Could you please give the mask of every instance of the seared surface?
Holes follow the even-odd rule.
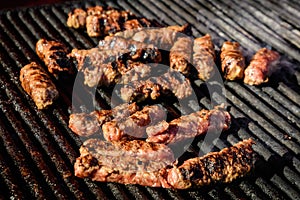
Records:
[[[159,105],[155,105],[151,106],[146,106],[141,110],[134,113],[127,118],[119,119],[115,119],[105,123],[102,127],[104,138],[108,141],[118,141],[122,139],[123,137],[130,136],[137,138],[145,138],[146,134],[146,128],[163,120],[166,118],[166,114],[164,109]]]
[[[245,61],[240,45],[238,44],[240,43],[227,41],[223,43],[221,50],[220,58],[221,60],[221,67],[222,71],[224,74],[224,78],[230,80],[242,79],[244,76],[245,65]]]
[[[51,41],[43,39],[40,39],[36,44],[36,52],[40,59],[43,60],[48,69],[48,71],[57,77],[62,74],[73,74],[75,73],[75,69],[72,58],[71,58],[67,56],[68,52],[68,51],[67,47],[63,44],[57,41]]]
[[[164,122],[158,123],[160,124],[155,124],[147,128],[147,136],[148,134],[147,142],[165,143],[164,144],[174,143],[188,139],[193,139],[198,136],[203,135],[207,133],[209,134],[217,132],[220,133],[225,130],[229,129],[231,123],[231,119],[230,114],[221,108],[218,107],[212,110],[203,110],[186,115],[182,116],[179,118],[173,120],[167,124]]]
[[[138,111],[138,107],[135,103],[129,104],[125,103],[117,106],[112,109],[108,110],[97,110],[90,113],[74,113],[70,115],[69,123],[69,127],[72,131],[78,135],[83,136],[89,136],[93,134],[98,132],[103,124],[114,119],[120,120],[128,117],[132,114]]]
[[[126,184],[137,184],[156,187],[164,187],[168,188],[169,186],[166,179],[165,167],[171,165],[174,160],[172,151],[166,146],[162,144],[147,143],[147,142],[135,140],[129,141],[114,142],[112,143],[95,139],[91,139],[86,141],[80,149],[81,156],[77,159],[74,167],[76,176],[83,178],[91,178],[92,180],[104,182],[116,182]]]
[[[205,81],[209,79],[214,75],[217,68],[215,63],[216,59],[215,51],[211,36],[207,33],[205,36],[197,38],[194,40],[193,49],[193,66],[195,67],[198,72],[198,76],[200,79]]]
[[[170,50],[170,67],[175,70],[180,72],[185,75],[189,75],[190,71],[190,65],[192,61],[192,53],[193,39],[188,37],[182,37],[178,38]]]
[[[244,83],[251,85],[259,85],[265,82],[268,82],[268,77],[275,70],[271,68],[278,67],[278,63],[280,55],[276,52],[266,48],[262,48],[257,51],[253,57],[248,67],[246,68],[245,73]]]
[[[136,140],[130,141],[115,142],[111,143],[95,139],[91,139],[86,141],[80,149],[80,157],[76,159],[76,162],[74,167],[76,176],[83,178],[91,178],[92,180],[104,182],[115,182],[125,184],[137,184],[146,186],[182,189],[201,187],[201,186],[220,182],[226,183],[231,182],[238,177],[244,176],[253,168],[255,159],[254,153],[252,148],[253,140],[249,139],[240,142],[231,147],[222,149],[220,152],[212,152],[202,157],[198,157],[189,159],[179,166],[173,165],[174,159],[171,149],[161,144],[148,143],[143,141]]]
[[[58,98],[59,94],[55,86],[50,77],[46,72],[41,66],[34,62],[31,63],[26,65],[21,69],[20,74],[20,81],[23,88],[31,97],[35,103],[38,108],[38,109],[42,109],[52,104],[54,100]]]
[[[187,160],[181,165],[177,167],[172,168],[168,173],[168,182],[172,187],[180,189],[184,189],[192,187],[200,187],[204,185],[208,185],[213,183],[220,182],[227,183],[232,181],[238,177],[242,177],[246,174],[253,168],[255,159],[252,147],[253,140],[249,139],[240,142],[231,147],[222,149],[220,152],[212,152],[202,157],[198,157]]]

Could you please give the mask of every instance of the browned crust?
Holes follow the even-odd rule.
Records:
[[[90,113],[74,113],[70,115],[69,122],[69,127],[72,131],[78,135],[83,136],[90,136],[98,132],[103,124],[115,118],[116,119],[121,119],[125,118],[139,110],[138,109],[138,107],[135,103],[129,104],[125,103],[118,106],[110,110],[106,110],[94,111]]]
[[[43,60],[48,69],[48,71],[57,77],[58,76],[62,73],[73,74],[75,73],[72,58],[71,58],[67,56],[69,52],[68,51],[67,47],[63,44],[57,41],[42,39],[40,39],[36,44],[36,52],[40,59]]]
[[[239,43],[227,41],[223,43],[221,50],[220,59],[221,57],[221,65],[222,71],[224,74],[225,79],[232,80],[241,79],[244,77],[245,61],[244,57],[242,53],[241,48]]]
[[[184,189],[194,187],[200,187],[206,185],[212,184],[218,182],[228,183],[239,177],[241,177],[248,173],[254,166],[254,153],[252,148],[252,144],[254,143],[252,139],[248,139],[240,142],[231,147],[222,149],[220,152],[211,152],[204,156],[190,159],[185,161],[181,166],[172,168],[168,174],[168,183],[173,187],[179,189]]]
[[[215,65],[215,61],[216,57],[213,43],[210,35],[206,34],[205,36],[198,38],[197,37],[194,41],[193,50],[193,64],[196,69],[198,72],[198,76],[200,79],[205,81],[211,78],[215,73],[216,68]]]
[[[148,136],[147,141],[151,142],[162,143],[166,144],[179,142],[190,138],[192,139],[198,136],[206,134],[208,131],[213,132],[219,131],[220,132],[229,129],[231,121],[230,114],[222,108],[218,107],[212,110],[203,110],[179,117],[179,118],[175,119],[168,123],[162,122],[147,129],[147,134]]]
[[[107,141],[118,141],[127,136],[132,136],[136,138],[141,138],[145,137],[146,133],[146,128],[151,125],[156,123],[164,119],[166,116],[165,112],[162,107],[157,105],[152,105],[154,106],[146,106],[140,111],[138,111],[134,113],[127,118],[122,120],[118,119],[115,119],[103,124],[102,129],[104,137]]]
[[[170,67],[175,70],[180,72],[185,75],[188,75],[190,71],[190,65],[192,57],[192,48],[193,42],[191,38],[187,37],[179,37],[174,44],[170,50]]]
[[[273,70],[272,68],[275,66],[280,57],[280,55],[276,52],[266,48],[261,48],[263,49],[259,49],[253,57],[249,65],[246,69],[245,72],[244,83],[251,85],[259,85],[263,83],[268,82],[268,77]]]
[[[30,62],[32,63],[26,65],[21,69],[20,74],[20,81],[23,88],[31,97],[35,103],[38,108],[39,109],[43,109],[47,107],[52,104],[55,99],[58,98],[59,94],[56,88],[56,87],[49,76],[46,72],[41,66],[34,62]]]

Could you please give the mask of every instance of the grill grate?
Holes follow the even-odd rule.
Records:
[[[89,38],[84,32],[67,28],[65,24],[68,12],[73,8],[97,5],[94,1],[65,3],[66,4],[23,9],[12,11],[1,11],[0,16],[0,161],[0,198],[30,199],[34,198],[45,199],[57,198],[64,199],[189,199],[300,199],[300,98],[299,35],[300,5],[296,0],[292,1],[283,0],[279,5],[276,0],[264,1],[241,1],[183,0],[150,1],[144,0],[133,1],[127,0],[119,2],[109,1],[96,3],[131,10],[137,14],[156,19],[166,24],[179,24],[190,23],[195,37],[210,33],[218,47],[226,38],[237,41],[251,53],[263,46],[271,46],[283,54],[285,60],[283,69],[274,75],[270,84],[262,87],[249,86],[236,82],[225,82],[226,93],[225,97],[233,117],[232,134],[224,134],[216,142],[215,149],[217,150],[233,144],[242,139],[252,137],[256,140],[255,150],[259,158],[255,173],[245,178],[237,180],[230,184],[223,184],[192,190],[180,191],[111,183],[99,183],[73,177],[73,164],[77,156],[81,141],[68,128],[68,118],[71,108],[71,88],[62,81],[54,80],[60,91],[61,96],[58,102],[46,111],[38,111],[31,99],[22,89],[19,82],[19,69],[31,61],[41,62],[35,53],[35,42],[42,37],[60,40],[70,48],[91,48],[97,44],[96,39]],[[209,108],[211,103],[209,96],[202,86],[202,81],[196,81],[195,84],[201,107]],[[224,97],[214,93],[212,100],[217,103],[223,102]]]

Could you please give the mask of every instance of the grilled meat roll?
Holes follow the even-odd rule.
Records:
[[[38,109],[43,109],[52,104],[55,99],[59,97],[59,93],[56,88],[56,87],[49,76],[43,68],[35,62],[31,62],[30,64],[26,65],[21,69],[20,74],[20,81],[23,88],[31,97],[35,103]]]
[[[223,131],[228,129],[231,123],[231,118],[230,114],[221,107],[217,107],[212,110],[203,110],[179,117],[179,118],[175,119],[168,123],[164,121],[149,127],[147,127],[146,131],[148,136],[147,141],[149,142],[162,143],[167,144],[174,143],[188,139],[192,139],[200,135],[206,134],[209,131]]]
[[[123,137],[130,136],[137,138],[142,138],[146,136],[146,129],[147,127],[156,123],[166,118],[166,114],[164,110],[161,106],[155,105],[151,106],[146,106],[140,111],[135,112],[126,119],[122,120],[116,119],[110,121],[103,124],[102,129],[104,137],[107,141],[118,141],[122,139]]]
[[[70,56],[76,58],[77,62],[77,69],[84,74],[84,84],[88,85],[89,87],[93,87],[98,85],[104,85],[109,86],[119,82],[122,78],[123,83],[129,80],[138,80],[139,78],[143,78],[149,75],[151,68],[149,65],[144,64],[140,62],[136,62],[131,60],[130,52],[126,49],[116,50],[102,50],[98,48],[94,48],[86,50],[81,50],[73,49]],[[138,60],[135,56],[134,59]]]
[[[100,40],[98,47],[101,50],[127,50],[128,57],[130,60],[143,62],[148,63],[158,63],[162,61],[161,52],[154,45],[136,41],[131,39],[128,39],[116,36],[106,36],[104,40]]]
[[[116,182],[126,184],[138,184],[146,186],[170,188],[170,186],[167,182],[167,175],[165,167],[170,165],[174,160],[173,154],[170,148],[165,145],[161,144],[148,143],[140,140],[113,142],[108,142],[95,139],[86,140],[80,149],[80,157],[77,158],[74,167],[76,176],[83,178],[88,177],[95,181],[108,182]]]
[[[134,32],[132,34],[128,34],[131,38],[132,39],[141,42],[153,44],[155,46],[159,49],[161,49],[169,51],[174,44],[176,40],[179,36],[183,36],[183,34],[190,33],[190,28],[191,28],[189,24],[185,24],[187,25],[179,26],[170,26],[161,28],[151,29],[146,29]],[[121,34],[124,38],[124,34]]]
[[[216,57],[214,49],[214,45],[209,34],[206,34],[205,36],[198,38],[197,37],[194,41],[193,50],[193,64],[194,66],[198,72],[198,76],[200,79],[205,81],[211,78],[215,73],[215,61]]]
[[[245,60],[240,47],[239,43],[227,41],[223,43],[221,50],[220,59],[221,57],[221,67],[222,71],[224,74],[225,79],[231,80],[242,79],[244,75],[245,64]]]
[[[138,111],[138,107],[135,103],[129,104],[125,103],[117,106],[110,110],[104,110],[94,111],[90,113],[74,113],[70,115],[69,122],[69,127],[72,131],[78,135],[83,136],[89,136],[99,131],[103,124],[114,119],[120,120],[121,119],[128,117],[132,114]]]
[[[253,142],[252,139],[244,140],[228,148],[225,148],[218,152],[211,152],[204,156],[189,159],[179,166],[172,164],[174,158],[172,152],[168,146],[161,144],[149,143],[139,140],[114,142],[110,143],[95,139],[90,139],[85,142],[80,149],[80,157],[77,158],[74,167],[76,177],[89,178],[95,181],[108,182],[115,182],[125,184],[137,184],[145,186],[181,189],[193,188],[211,184],[218,182],[228,183],[237,178],[245,175],[254,167],[255,155],[252,146]]]
[[[36,44],[36,52],[40,59],[44,61],[45,65],[48,67],[48,71],[54,75],[56,77],[57,77],[62,73],[72,74],[75,72],[75,68],[73,63],[73,59],[68,56],[68,51],[66,46],[61,43],[57,41],[51,41],[43,39],[40,39]]]
[[[170,52],[170,68],[180,72],[185,75],[188,75],[190,72],[190,66],[192,58],[192,48],[193,42],[191,38],[187,37],[179,37],[175,42],[173,46],[171,47]]]
[[[125,102],[142,101],[146,99],[150,99],[154,100],[161,96],[162,94],[167,95],[173,95],[179,99],[183,99],[190,96],[193,91],[189,80],[182,75],[177,72],[172,72],[172,71],[164,74],[158,77],[153,77],[146,80],[141,80],[133,81],[128,84],[123,86],[120,90],[121,97]]]
[[[263,83],[268,81],[268,77],[274,69],[273,69],[280,57],[280,55],[276,52],[266,48],[261,48],[263,49],[259,49],[253,57],[249,65],[246,69],[245,72],[244,83],[251,85],[259,85]]]
[[[102,36],[111,35],[120,31],[129,30],[137,30],[143,27],[150,27],[156,25],[153,21],[143,18],[138,17],[131,12],[124,10],[120,10],[110,7],[105,8],[100,6],[96,6],[94,7],[90,7],[85,10],[83,9],[77,8],[68,14],[68,18],[67,23],[68,27],[77,28],[86,28],[87,34],[91,37],[97,37]]]
[[[254,153],[252,148],[252,144],[254,143],[252,139],[248,139],[240,142],[231,147],[222,149],[220,152],[212,152],[207,154],[207,155],[186,160],[181,166],[176,166],[169,170],[168,175],[167,181],[173,188],[182,189],[199,187],[219,182],[227,183],[239,177],[241,177],[248,173],[254,166],[254,159],[255,161]]]

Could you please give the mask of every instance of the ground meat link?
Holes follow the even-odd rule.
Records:
[[[162,59],[160,51],[152,44],[148,44],[140,42],[135,41],[133,40],[115,36],[106,36],[104,40],[100,40],[99,45],[98,43],[98,48],[102,50],[111,50],[115,49],[120,50],[126,50],[129,55],[129,59],[135,61],[145,62],[150,63],[157,63],[161,61]]]
[[[106,110],[94,111],[90,113],[74,113],[70,115],[69,123],[69,127],[72,131],[78,135],[83,136],[89,136],[94,134],[98,132],[103,124],[113,119],[117,119],[119,120],[128,117],[132,114],[138,111],[138,107],[135,103],[129,104],[125,103],[117,106],[114,108],[110,110]]]
[[[77,70],[80,71],[83,69],[83,66],[88,64],[92,65],[96,67],[101,67],[102,64],[106,64],[110,62],[116,61],[121,57],[129,51],[125,50],[108,50],[102,51],[101,49],[97,48],[93,48],[89,49],[73,49],[69,56],[75,58],[77,62]]]
[[[178,38],[172,47],[170,51],[170,67],[175,70],[180,72],[185,75],[188,75],[190,71],[190,65],[192,58],[192,46],[193,42],[191,38],[187,37],[182,37]]]
[[[248,173],[254,166],[254,162],[255,158],[254,153],[252,148],[252,144],[254,143],[252,139],[248,139],[240,142],[231,147],[222,149],[220,152],[212,152],[202,157],[193,158],[185,161],[180,167],[174,166],[168,173],[168,182],[173,188],[180,189],[193,188],[211,184],[213,183],[220,182],[226,183],[230,182],[238,177],[241,177]]]
[[[156,100],[158,98],[162,95],[173,95],[179,99],[183,99],[190,96],[193,91],[189,80],[184,77],[183,75],[178,72],[174,72],[170,71],[158,77],[152,77],[146,80],[141,80],[133,81],[128,84],[123,86],[120,90],[120,95],[122,99],[126,102],[141,101],[148,99]]]
[[[118,141],[120,140],[127,135],[132,136],[136,138],[142,138],[146,136],[146,128],[166,118],[166,114],[164,110],[161,106],[155,105],[151,106],[146,106],[140,111],[138,111],[134,113],[127,118],[123,120],[112,120],[104,124],[103,123],[102,129],[104,137],[107,141]]]
[[[193,64],[196,69],[198,72],[198,76],[200,79],[205,81],[211,78],[215,73],[215,61],[216,57],[214,49],[214,45],[209,34],[206,34],[205,36],[198,38],[197,37],[194,41],[193,50]]]
[[[118,32],[122,30],[122,24],[126,21],[136,17],[134,14],[128,11],[122,11],[114,9],[110,9],[112,10],[106,10],[100,14],[90,15],[89,14],[86,18],[86,24],[87,32],[90,37],[96,37],[108,35]]]
[[[166,166],[169,166],[175,160],[171,149],[164,145],[160,144],[153,144],[138,140],[117,142],[108,142],[95,139],[86,140],[80,149],[80,157],[76,159],[74,167],[76,176],[83,178],[88,177],[95,181],[110,182],[116,182],[126,184],[138,184],[146,186],[170,188],[170,187],[166,180]]]
[[[38,109],[43,109],[52,104],[55,99],[58,98],[59,94],[54,84],[49,76],[41,66],[34,62],[29,63],[31,64],[26,65],[21,69],[20,74],[20,81],[23,88],[31,97],[35,103]]]
[[[163,93],[167,95],[173,95],[177,98],[179,99],[183,99],[188,97],[192,95],[193,91],[192,87],[191,86],[190,80],[186,78],[181,74],[178,72],[174,71],[170,71],[158,77],[155,79],[154,79],[157,84],[161,86]]]
[[[161,97],[161,90],[162,90],[159,84],[157,84],[149,80],[135,80],[137,81],[132,81],[125,85],[120,89],[120,95],[123,101],[126,102],[143,101],[147,99],[149,99],[156,100],[160,95]]]
[[[111,7],[104,8],[100,6],[96,6],[94,7],[90,7],[85,10],[83,9],[77,8],[68,14],[67,25],[68,27],[77,28],[82,28],[86,27],[87,32],[89,36],[94,37],[103,36],[117,32],[122,30],[122,24],[128,20],[137,18],[132,12],[115,9]]]
[[[88,85],[89,87],[93,87],[97,85],[104,85],[109,86],[116,83],[119,79],[121,75],[117,68],[124,63],[118,62],[118,58],[122,56],[126,51],[121,51],[112,50],[102,51],[97,48],[91,48],[93,49],[83,50],[73,49],[70,56],[75,58],[77,61],[77,67],[78,71],[83,72],[84,76],[84,84]]]
[[[80,8],[76,8],[69,13],[68,12],[67,26],[70,27],[77,29],[80,28],[85,28],[86,24],[86,20],[87,16],[94,15],[98,15],[102,14],[105,10],[109,10],[113,9],[109,7],[105,9],[101,6],[97,6],[93,7],[90,7],[85,10]]]
[[[224,111],[222,107],[217,107],[212,110],[203,110],[187,115],[185,115],[173,120],[167,124],[164,122],[154,125],[154,127],[148,127],[146,131],[148,136],[147,141],[150,142],[162,143],[167,144],[174,143],[188,139],[192,139],[198,136],[205,134],[209,131],[223,131],[228,129],[231,122],[231,118],[228,112]]]
[[[263,83],[268,81],[268,76],[275,70],[273,69],[279,60],[280,56],[277,52],[271,50],[266,48],[261,48],[263,49],[258,50],[254,56],[253,57],[249,65],[246,69],[245,72],[244,83],[251,85],[259,85]]]
[[[169,51],[174,44],[178,36],[182,35],[185,33],[190,31],[190,27],[188,24],[181,26],[171,26],[162,28],[150,29],[145,29],[138,31],[133,34],[132,35],[132,39],[141,42],[149,43],[154,45],[159,49],[161,49]]]
[[[220,56],[221,60],[222,71],[224,74],[225,79],[231,80],[242,79],[244,75],[245,64],[245,60],[241,50],[240,44],[236,42],[231,42],[227,41],[223,43]]]
[[[126,83],[144,78],[148,76],[151,72],[152,67],[141,62],[136,62],[129,59],[130,55],[126,52],[129,51],[125,49],[117,50],[101,50],[97,48],[86,50],[81,50],[73,49],[73,50],[70,56],[76,58],[78,70],[84,74],[84,83],[90,87],[93,87],[97,85],[104,85],[109,86],[121,82],[125,84]]]
[[[74,68],[73,59],[67,55],[68,53],[67,47],[61,43],[56,41],[49,41],[44,39],[40,39],[36,44],[36,52],[40,59],[43,60],[48,69],[48,71],[57,77],[58,76],[62,73],[65,73],[72,74],[75,72]]]
[[[241,177],[248,173],[254,166],[255,158],[255,154],[252,148],[253,139],[244,140],[229,148],[225,148],[218,152],[211,152],[204,156],[189,159],[179,166],[173,165],[174,158],[170,148],[162,144],[157,145],[138,140],[117,142],[107,142],[95,139],[89,139],[80,149],[80,157],[77,158],[74,166],[75,176],[83,178],[90,178],[95,181],[108,182],[115,182],[125,184],[137,184],[145,186],[179,189],[196,188],[218,182],[228,183],[239,177]]]

